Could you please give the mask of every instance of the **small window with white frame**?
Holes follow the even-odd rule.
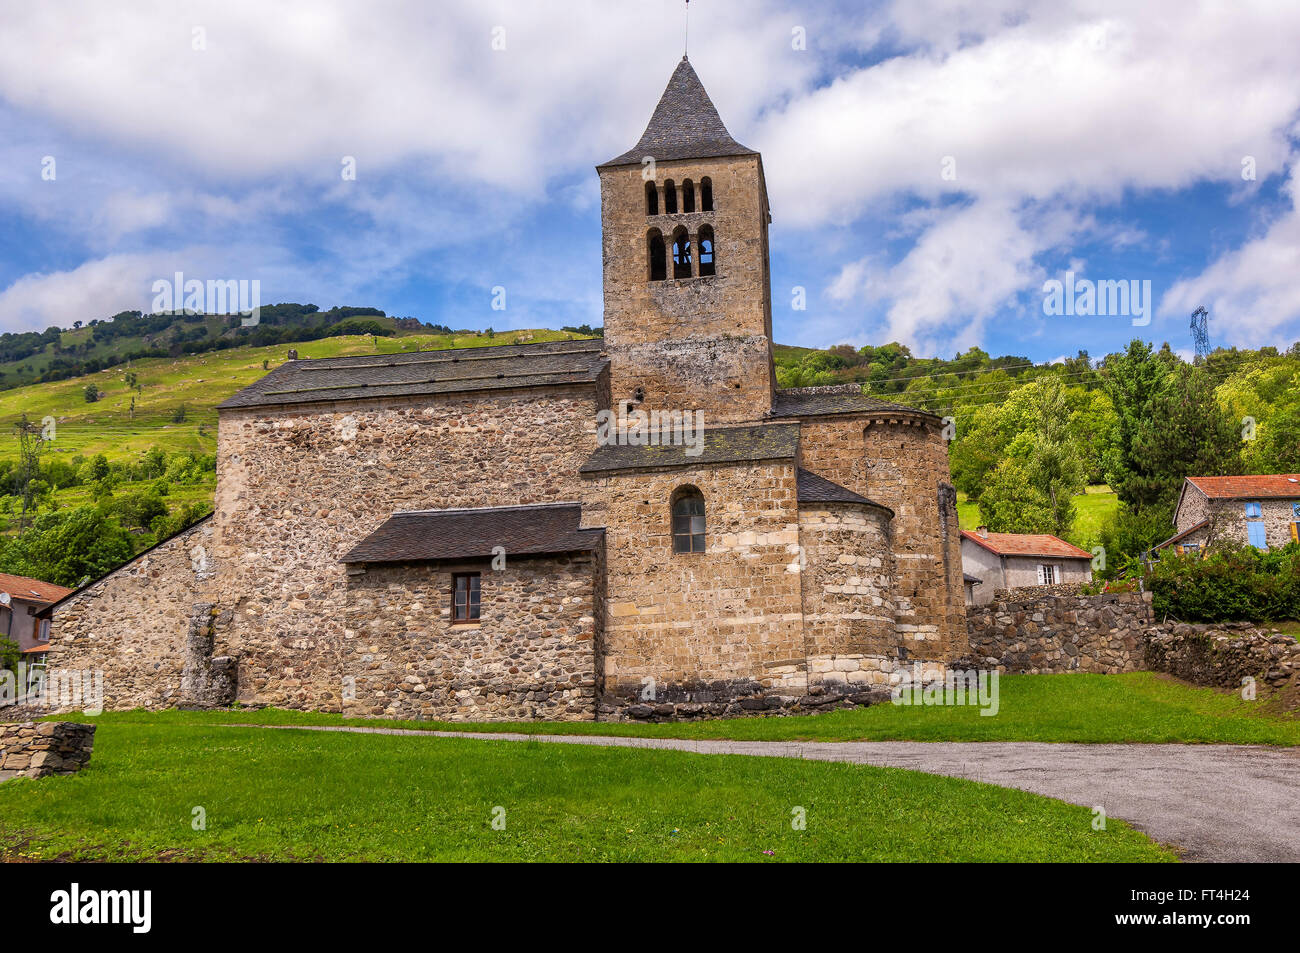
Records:
[[[1060,583],[1061,579],[1059,566],[1048,564],[1040,564],[1038,567],[1038,583],[1041,585],[1052,585]]]

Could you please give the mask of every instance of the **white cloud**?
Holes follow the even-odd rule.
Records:
[[[1281,331],[1300,315],[1300,204],[1300,167],[1292,167],[1285,191],[1291,202],[1290,209],[1269,226],[1264,234],[1218,257],[1197,276],[1178,282],[1161,299],[1159,311],[1162,315],[1184,317],[1202,305],[1211,313],[1210,334],[1214,343],[1251,347],[1266,343],[1286,346],[1289,342]]]
[[[1196,5],[1174,0],[1136,5],[1124,0],[1095,0],[969,4],[920,0],[901,0],[880,14],[881,34],[907,50],[791,99],[783,109],[765,114],[753,144],[763,149],[776,217],[800,229],[849,224],[906,196],[915,204],[890,229],[889,238],[921,229],[912,249],[878,278],[871,297],[887,302],[886,332],[923,349],[951,336],[961,343],[978,341],[983,320],[1021,293],[1033,291],[1034,259],[1061,244],[1091,238],[1118,248],[1140,248],[1149,238],[1132,223],[1099,224],[1094,213],[1142,190],[1176,190],[1207,180],[1239,188],[1242,156],[1254,155],[1260,179],[1281,172],[1293,150],[1287,139],[1300,106],[1300,86],[1277,80],[1296,71],[1300,7],[1263,2]],[[1281,284],[1258,297],[1259,305],[1283,309],[1286,319],[1300,316]],[[842,301],[860,263],[851,263],[830,282],[827,295]],[[942,177],[945,156],[955,164],[956,179]],[[956,195],[971,203],[959,212],[948,207]]]
[[[0,145],[0,204],[61,233],[88,258],[80,267],[20,278],[0,295],[0,320],[6,327],[52,323],[78,300],[88,301],[80,319],[126,307],[143,270],[277,274],[307,300],[402,280],[431,251],[452,247],[468,228],[513,242],[515,225],[543,202],[589,211],[595,198],[592,166],[636,142],[681,47],[680,0],[563,3],[288,0],[271,8],[260,0],[104,4],[93,0],[13,6],[0,33],[0,121],[15,129]],[[692,13],[692,60],[736,138],[762,151],[781,245],[793,229],[819,229],[819,263],[831,263],[823,297],[847,312],[861,303],[877,309],[888,337],[945,351],[979,342],[989,318],[1041,284],[1039,257],[1088,239],[1140,254],[1152,241],[1143,228],[1100,215],[1134,192],[1180,189],[1202,181],[1230,183],[1243,203],[1257,193],[1240,181],[1241,157],[1252,155],[1262,180],[1292,160],[1300,86],[1283,80],[1296,72],[1300,6],[1253,0],[1229,4],[1116,0],[904,0],[866,14],[851,4],[810,8],[789,0],[756,0],[739,17],[733,4],[701,4]],[[1199,296],[1242,312],[1241,327],[1267,330],[1300,316],[1300,303],[1282,278],[1300,244],[1294,213],[1169,293],[1167,308]],[[326,205],[346,216],[350,227],[318,236],[329,264],[293,262],[276,239],[279,228],[321,229],[315,209]],[[518,269],[546,298],[571,282],[580,301],[592,300],[596,261],[549,281],[540,263]],[[883,211],[896,214],[880,231],[891,252],[851,246],[844,228]],[[58,187],[40,187],[37,162],[47,152],[61,161]],[[340,182],[341,157],[356,157],[358,181]],[[492,280],[492,267],[470,263],[468,281]],[[790,48],[795,26],[807,33],[807,52]],[[943,157],[956,160],[956,180],[940,177]],[[491,49],[495,27],[504,28],[505,51]],[[193,49],[194,28],[202,28],[207,49]]]

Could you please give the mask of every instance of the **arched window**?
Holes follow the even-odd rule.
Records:
[[[664,185],[664,211],[668,214],[675,214],[677,211],[677,193],[675,184],[673,180],[667,179]]]
[[[682,210],[686,213],[691,213],[695,212],[695,194],[694,185],[691,179],[685,179],[682,185]]]
[[[701,181],[700,185],[701,191],[701,205],[702,211],[709,212],[714,210],[711,179],[705,176]]]
[[[671,508],[672,522],[673,553],[701,553],[705,551],[705,508],[703,494],[694,486],[686,486],[678,489],[674,494]]]
[[[699,265],[699,273],[701,277],[715,275],[715,245],[712,227],[705,225],[700,227],[697,236],[697,242]]]
[[[648,273],[650,281],[661,281],[666,279],[667,275],[666,249],[664,239],[659,229],[651,229],[648,234],[647,246],[648,250]]]
[[[647,181],[645,187],[646,193],[647,215],[658,215],[658,195],[656,186],[653,181]]]
[[[673,233],[672,242],[673,276],[676,279],[688,278],[692,277],[691,259],[691,245],[688,233],[685,227],[678,227]]]

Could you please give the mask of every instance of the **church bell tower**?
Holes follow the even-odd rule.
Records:
[[[615,406],[630,403],[635,410],[701,410],[705,426],[759,420],[771,409],[774,385],[768,240],[769,208],[760,154],[732,139],[686,56],[679,63],[639,142],[633,149],[597,167],[601,182],[605,342],[611,363],[611,391]]]

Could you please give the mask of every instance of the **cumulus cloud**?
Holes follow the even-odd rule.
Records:
[[[1267,228],[1264,234],[1218,257],[1198,275],[1176,283],[1160,301],[1160,313],[1170,316],[1183,316],[1204,305],[1211,314],[1213,338],[1231,345],[1256,347],[1265,342],[1285,344],[1281,330],[1300,315],[1300,191],[1300,169],[1292,167],[1284,192],[1290,198],[1290,208]]]
[[[440,253],[464,281],[499,281],[503,270],[551,303],[565,285],[585,310],[599,299],[598,256],[581,268],[548,244],[525,241],[538,216],[595,215],[594,165],[635,143],[681,46],[679,0],[632,4],[387,0],[362,5],[335,0],[209,0],[121,4],[69,1],[14,6],[0,35],[0,123],[15,131],[0,144],[0,209],[60,238],[70,262],[26,276],[1,273],[0,325],[43,326],[86,295],[102,294],[81,318],[137,305],[137,262],[209,266],[217,275],[279,275],[305,301],[400,283]],[[762,151],[778,229],[773,245],[818,243],[822,285],[800,278],[834,313],[805,322],[834,338],[894,337],[928,351],[980,343],[994,317],[1035,298],[1047,253],[1087,258],[1073,246],[1087,240],[1150,255],[1148,228],[1112,215],[1133,194],[1176,191],[1207,182],[1231,185],[1244,208],[1259,194],[1240,180],[1241,161],[1250,155],[1262,181],[1293,161],[1300,86],[1278,79],[1294,74],[1300,7],[1256,0],[1228,4],[1124,0],[903,0],[877,7],[756,0],[738,17],[732,4],[701,4],[692,13],[692,59],[735,137]],[[1180,309],[1187,298],[1234,302],[1258,330],[1300,319],[1300,302],[1271,269],[1295,262],[1295,213],[1169,292],[1166,307]],[[508,267],[464,252],[470,233],[514,256]],[[36,162],[49,153],[62,163],[58,190],[35,187]],[[339,180],[343,157],[356,159],[357,181]],[[879,243],[862,248],[864,222],[879,227]]]
[[[1017,301],[1039,277],[1033,262],[1057,245],[1087,236],[1117,247],[1140,245],[1148,237],[1136,224],[1098,224],[1094,213],[1142,190],[1177,190],[1205,181],[1241,187],[1242,159],[1251,155],[1261,178],[1281,172],[1293,150],[1288,138],[1300,106],[1300,85],[1276,82],[1278,75],[1294,72],[1300,8],[1261,2],[1228,5],[1091,1],[970,4],[908,0],[880,12],[880,36],[903,50],[800,95],[764,117],[754,136],[763,152],[777,215],[797,228],[847,227],[904,196],[919,203],[893,231],[919,230],[913,245],[892,268],[876,271],[873,296],[888,309],[876,330],[920,347],[978,341],[983,320]],[[1257,297],[1281,322],[1300,316],[1291,296],[1279,285]],[[840,301],[863,265],[849,261],[826,285],[829,298]],[[1227,263],[1202,277],[1212,285],[1234,267]],[[954,196],[969,203],[954,211]]]

